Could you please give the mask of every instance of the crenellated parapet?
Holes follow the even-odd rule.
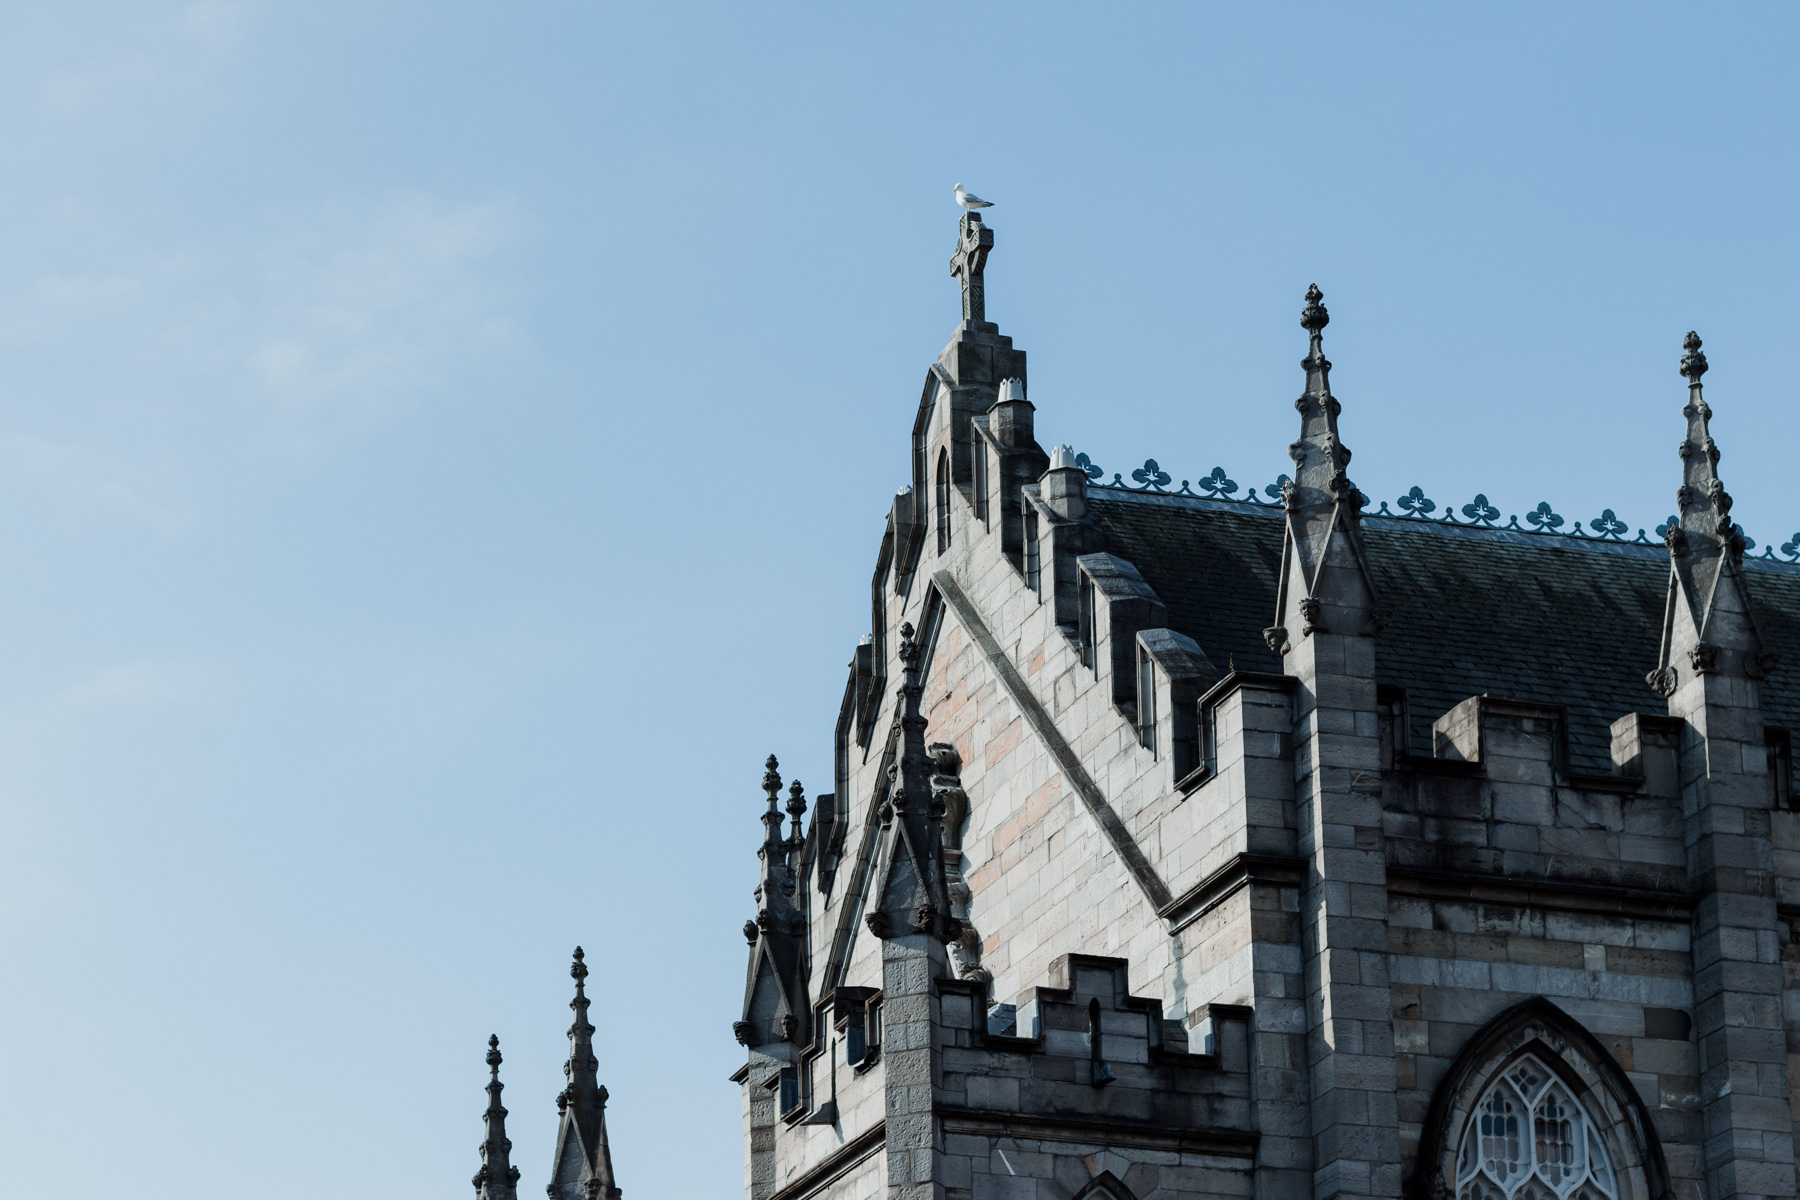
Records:
[[[895,495],[871,581],[870,630],[852,653],[833,745],[833,781],[803,838],[804,797],[791,794],[787,834],[771,782],[741,1039],[750,1200],[1190,1199],[1235,1194],[1274,1200],[1434,1200],[1523,1195],[1528,1177],[1582,1200],[1684,1200],[1792,1195],[1790,1079],[1800,1072],[1800,809],[1794,802],[1791,730],[1800,729],[1800,683],[1770,668],[1800,650],[1800,561],[1753,557],[1720,482],[1698,338],[1683,347],[1689,391],[1677,515],[1637,539],[1613,510],[1573,523],[1546,501],[1508,520],[1486,494],[1443,506],[1418,486],[1374,506],[1354,482],[1322,334],[1331,319],[1315,286],[1299,315],[1308,340],[1290,474],[1247,492],[1221,468],[1180,483],[1155,460],[1111,477],[1066,444],[1044,449],[1019,352],[988,318],[984,281],[994,234],[973,212],[957,230],[964,319],[928,371],[911,434],[912,482]],[[1481,1136],[1476,1114],[1528,1128],[1542,1137]]]

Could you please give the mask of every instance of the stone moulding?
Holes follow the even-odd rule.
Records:
[[[1304,880],[1306,860],[1301,858],[1240,852],[1180,896],[1158,910],[1158,914],[1169,922],[1170,933],[1176,933],[1212,910],[1252,882],[1297,887]]]
[[[1699,898],[1689,894],[1596,883],[1567,882],[1517,877],[1483,876],[1418,868],[1389,866],[1386,883],[1391,894],[1433,899],[1460,900],[1580,913],[1681,921],[1688,921]]]
[[[1235,1157],[1254,1157],[1259,1138],[1255,1133],[1158,1126],[1134,1122],[1090,1117],[1064,1117],[981,1111],[948,1106],[939,1108],[945,1134],[966,1134],[1087,1143],[1104,1142],[1110,1146],[1183,1152],[1220,1154]]]
[[[950,571],[940,570],[933,577],[934,584],[958,617],[1025,720],[1052,755],[1068,783],[1095,820],[1153,907],[1160,909],[1171,901],[1169,890],[1080,761],[1008,657]]]

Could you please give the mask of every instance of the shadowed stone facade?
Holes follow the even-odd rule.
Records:
[[[854,651],[835,737],[835,779],[811,805],[767,763],[761,867],[739,1038],[749,1200],[1186,1200],[1203,1197],[1521,1200],[1687,1200],[1794,1196],[1795,1069],[1800,1034],[1800,813],[1793,811],[1788,735],[1800,718],[1800,629],[1800,565],[1748,559],[1717,471],[1698,337],[1685,350],[1678,503],[1663,546],[1372,515],[1352,481],[1323,341],[1329,314],[1310,290],[1293,474],[1270,505],[1096,485],[1072,451],[1039,445],[1024,355],[984,317],[980,279],[994,235],[970,212],[957,239],[965,318],[927,373],[911,436],[912,482],[895,497],[875,563],[870,636]]]

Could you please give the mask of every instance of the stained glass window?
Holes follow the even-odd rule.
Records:
[[[1471,1114],[1458,1157],[1456,1200],[1620,1200],[1616,1179],[1598,1129],[1566,1086],[1539,1060],[1529,1055],[1516,1063],[1489,1087]]]

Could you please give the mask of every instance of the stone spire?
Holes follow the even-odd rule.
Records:
[[[621,1193],[615,1184],[605,1124],[606,1089],[598,1084],[597,1063],[592,1044],[594,1029],[588,1019],[590,1002],[584,991],[587,974],[583,949],[576,947],[570,972],[577,986],[570,1006],[576,1016],[569,1030],[570,1054],[564,1069],[569,1083],[557,1097],[560,1119],[552,1181],[547,1189],[551,1200],[617,1200]]]
[[[481,1147],[482,1165],[472,1179],[479,1200],[516,1200],[519,1170],[510,1164],[511,1143],[506,1134],[505,1125],[506,1110],[501,1103],[502,1084],[498,1074],[502,1059],[496,1036],[490,1036],[486,1061],[490,1068],[490,1080],[486,1086],[489,1100],[485,1116],[486,1136]]]
[[[1322,332],[1330,317],[1315,284],[1308,289],[1300,324],[1310,333],[1309,353],[1301,362],[1306,374],[1305,391],[1294,403],[1301,416],[1300,437],[1288,447],[1295,467],[1293,480],[1283,486],[1286,528],[1275,624],[1263,632],[1272,650],[1285,654],[1295,641],[1319,631],[1372,636],[1386,623],[1386,611],[1378,608],[1360,537],[1361,509],[1367,500],[1345,474],[1352,454],[1340,441],[1337,420],[1341,406],[1329,389],[1330,364],[1322,350]]]
[[[921,711],[920,649],[910,622],[902,625],[898,655],[905,671],[900,689],[902,742],[898,761],[890,770],[889,796],[879,810],[888,848],[879,904],[866,918],[870,929],[880,938],[924,931],[941,942],[950,942],[960,931],[960,924],[951,914],[943,852],[944,799],[931,784],[934,766],[925,741],[926,720]]]
[[[762,783],[767,806],[761,817],[765,832],[758,853],[760,864],[756,919],[743,927],[751,948],[743,1014],[734,1025],[734,1034],[743,1045],[754,1046],[802,1038],[810,1012],[805,996],[805,920],[797,899],[800,851],[804,841],[800,821],[806,809],[802,784],[795,780],[787,803],[793,823],[793,837],[784,839],[779,799],[782,783],[775,755],[767,757]]]
[[[1742,569],[1745,538],[1729,515],[1733,503],[1716,472],[1720,455],[1709,429],[1711,410],[1703,397],[1702,378],[1709,368],[1700,337],[1691,330],[1684,339],[1679,371],[1688,381],[1689,399],[1683,410],[1687,430],[1678,450],[1683,464],[1683,481],[1677,492],[1678,520],[1669,526],[1664,537],[1671,553],[1671,576],[1659,664],[1646,678],[1652,688],[1670,697],[1685,679],[1718,672],[1760,680],[1774,664],[1774,656],[1766,652],[1752,612]]]
[[[791,832],[786,842],[788,875],[787,885],[791,893],[805,870],[803,862],[806,839],[802,820],[807,809],[803,786],[800,780],[796,779],[791,782],[785,807],[791,821]]]
[[[779,764],[775,755],[771,754],[766,761],[762,785],[767,797],[767,807],[761,818],[765,831],[762,845],[758,851],[761,868],[759,887],[763,902],[759,907],[766,910],[769,895],[786,890],[787,882],[785,870],[785,844],[782,832],[782,818],[779,808],[779,795],[781,788],[781,778],[778,771]]]

